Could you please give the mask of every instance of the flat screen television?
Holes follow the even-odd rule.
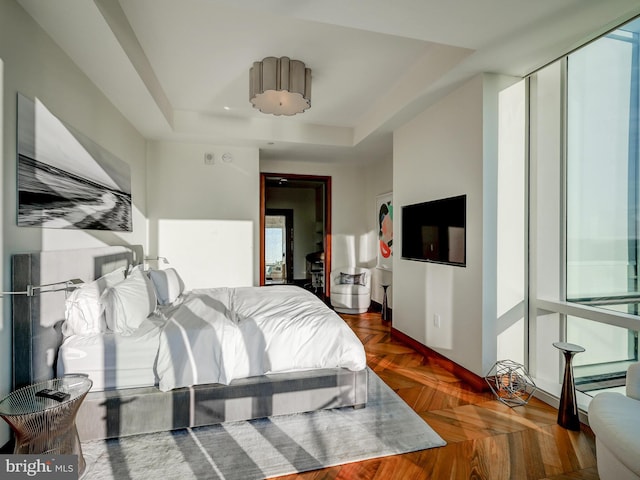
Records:
[[[403,206],[401,210],[402,233],[401,252],[401,257],[405,259],[462,266],[466,266],[466,195],[452,197],[410,205]]]

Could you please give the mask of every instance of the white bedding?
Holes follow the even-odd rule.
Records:
[[[169,318],[161,333],[156,370],[159,380],[159,387],[162,391],[203,383],[229,384],[233,379],[286,371],[341,367],[356,371],[366,368],[366,356],[361,342],[341,318],[310,292],[294,286],[223,288],[192,291]]]
[[[221,288],[192,291],[183,295],[175,304],[159,308],[128,336],[111,332],[86,335],[71,335],[65,339],[58,353],[57,371],[59,376],[72,373],[88,374],[93,383],[92,390],[157,386],[164,391],[180,387],[209,383],[229,384],[233,379],[285,371],[341,367],[356,371],[366,368],[366,357],[361,342],[341,318],[310,292],[294,286],[271,286],[263,287]]]
[[[152,315],[144,321],[138,329],[129,336],[124,336],[113,333],[94,334],[85,336],[79,335],[73,335],[66,338],[59,350],[58,356],[57,369],[58,376],[74,373],[88,374],[93,383],[92,390],[96,391],[115,388],[128,388],[150,386],[157,384],[154,366],[157,355],[160,334],[166,319],[160,315]]]

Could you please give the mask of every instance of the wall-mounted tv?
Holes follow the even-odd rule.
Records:
[[[452,197],[410,205],[402,206],[401,211],[402,232],[401,255],[403,259],[432,262],[462,266],[466,266],[466,195]]]

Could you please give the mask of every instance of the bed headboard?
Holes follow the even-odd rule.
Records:
[[[13,389],[55,377],[58,348],[62,341],[61,325],[65,317],[65,291],[37,294],[33,296],[14,295],[12,303],[13,347]],[[27,291],[27,285],[41,285],[78,279],[89,282],[122,266],[136,265],[143,262],[143,249],[141,245],[116,246],[80,249],[43,251],[35,253],[16,254],[12,256],[12,291]]]

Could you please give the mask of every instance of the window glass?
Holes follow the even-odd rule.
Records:
[[[640,299],[638,282],[639,224],[638,208],[640,204],[639,157],[639,43],[640,21],[636,20],[582,48],[568,57],[567,86],[566,253],[566,300],[636,315]],[[573,343],[599,346],[586,351],[580,360],[583,365],[600,365],[611,361],[613,371],[617,362],[637,358],[637,338],[633,331],[573,318],[567,318],[567,340]]]

